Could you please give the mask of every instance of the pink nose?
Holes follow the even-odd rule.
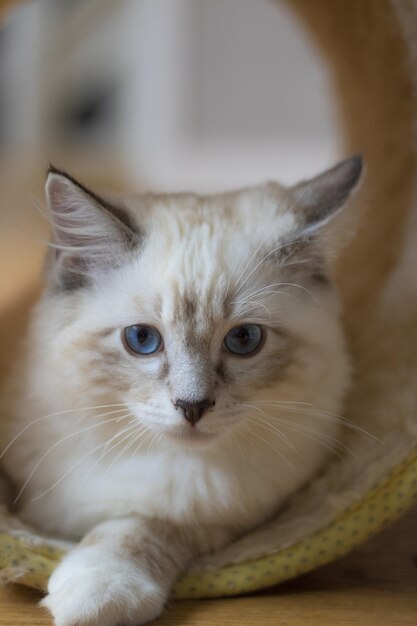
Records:
[[[207,410],[215,405],[215,401],[206,398],[198,402],[189,402],[179,399],[174,402],[174,406],[182,411],[184,418],[193,426],[199,421]]]

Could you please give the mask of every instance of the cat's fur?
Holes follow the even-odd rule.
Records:
[[[47,265],[45,290],[36,308],[1,426],[1,443],[8,446],[2,462],[15,487],[20,518],[55,536],[82,540],[54,572],[43,604],[51,610],[57,626],[142,624],[160,614],[174,580],[196,556],[221,547],[275,513],[287,497],[319,471],[340,433],[337,419],[349,381],[350,368],[339,319],[339,302],[328,271],[329,253],[334,254],[331,218],[342,208],[360,178],[362,160],[355,156],[316,178],[288,189],[274,183],[207,198],[193,194],[160,195],[104,200],[54,168],[47,180],[47,197],[53,228],[53,245]],[[251,357],[239,357],[226,353],[222,342],[229,329],[243,323],[256,323],[265,327],[264,347]],[[133,356],[123,347],[122,330],[140,322],[159,328],[165,349],[149,357]],[[193,426],[174,405],[180,399],[195,402],[208,397],[216,404]]]

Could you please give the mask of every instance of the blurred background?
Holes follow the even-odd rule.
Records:
[[[306,34],[284,4],[267,0],[32,0],[9,11],[0,31],[0,169],[4,178],[21,180],[35,171],[33,184],[37,186],[49,161],[89,182],[94,172],[111,185],[114,178],[137,188],[217,190],[273,179],[288,183],[322,170],[338,158],[338,136],[326,69]]]

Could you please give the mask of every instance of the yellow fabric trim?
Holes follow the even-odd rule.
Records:
[[[323,565],[343,555],[372,536],[403,513],[417,501],[417,450],[386,476],[375,488],[371,490],[353,506],[346,510],[325,528],[304,539],[293,546],[276,553],[245,563],[207,572],[188,574],[177,582],[172,593],[173,598],[190,599],[217,597],[247,593],[278,584]],[[16,580],[21,584],[41,590],[45,590],[50,575],[58,564],[64,553],[49,545],[29,546],[20,539],[3,532],[0,536],[0,581]]]

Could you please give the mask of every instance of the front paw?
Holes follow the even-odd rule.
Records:
[[[87,546],[75,550],[66,557],[52,575],[48,585],[48,596],[40,603],[51,611],[56,626],[138,626],[156,618],[161,614],[167,595],[167,590],[160,586],[135,564],[105,551],[97,546]]]

